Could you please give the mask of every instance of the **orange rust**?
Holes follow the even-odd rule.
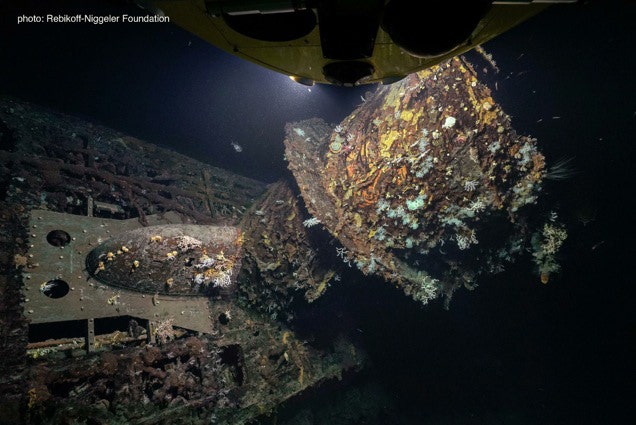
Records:
[[[361,194],[363,201],[358,205],[362,207],[371,206],[373,205],[377,202],[379,195],[377,192],[374,192],[372,187],[367,187],[369,188],[366,188],[361,191]]]
[[[356,164],[352,163],[348,165],[347,164],[346,168],[347,176],[352,179],[355,173],[355,165]]]
[[[541,272],[540,277],[541,283],[546,284],[548,283],[549,279],[549,273],[545,272]]]
[[[513,157],[519,152],[520,148],[521,147],[519,143],[516,143],[509,147],[509,154],[512,158]]]
[[[379,180],[383,173],[382,169],[379,169],[372,183],[361,191],[361,195],[364,201],[360,203],[360,206],[369,206],[374,205],[377,201],[379,197],[379,192],[375,190]]]
[[[405,182],[407,174],[407,169],[406,164],[398,169],[396,179],[396,183],[399,185],[403,184]]]

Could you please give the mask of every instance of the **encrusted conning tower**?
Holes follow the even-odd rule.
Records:
[[[526,238],[519,209],[536,201],[545,169],[543,154],[538,152],[535,139],[518,135],[512,127],[510,119],[494,101],[488,88],[479,82],[471,66],[461,59],[457,58],[439,66],[411,75],[399,82],[379,89],[337,126],[331,126],[317,119],[288,124],[286,131],[286,156],[310,214],[317,218],[342,245],[336,253],[347,263],[354,263],[366,274],[377,274],[402,286],[406,292],[424,303],[444,292],[450,295],[458,285],[472,286],[476,274],[496,269],[510,251],[518,251],[520,242]],[[489,238],[495,228],[500,238]]]

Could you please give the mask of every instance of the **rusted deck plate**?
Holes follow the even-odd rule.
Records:
[[[29,226],[29,268],[25,269],[24,278],[25,312],[31,323],[43,323],[130,315],[155,322],[173,318],[175,326],[208,333],[212,331],[211,314],[208,297],[153,296],[129,290],[106,286],[91,279],[85,268],[85,256],[101,242],[116,235],[142,227],[137,219],[117,220],[73,215],[40,210],[33,210]],[[59,298],[50,298],[42,292],[41,286],[53,280],[60,280],[68,283],[69,289],[67,294]],[[47,234],[56,230],[67,232],[71,238],[70,244],[62,247],[53,246],[47,240]],[[155,216],[147,216],[149,225],[179,223],[178,218],[167,215],[162,218]]]

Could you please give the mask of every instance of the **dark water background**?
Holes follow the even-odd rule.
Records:
[[[636,325],[634,319],[634,194],[636,126],[636,61],[634,57],[636,4],[625,1],[598,1],[583,5],[554,7],[484,46],[498,63],[501,72],[482,75],[520,133],[536,137],[550,164],[563,157],[574,157],[575,176],[563,182],[546,182],[544,197],[547,205],[557,209],[569,228],[560,276],[542,286],[527,260],[495,277],[483,279],[475,292],[458,291],[448,312],[438,302],[423,308],[388,285],[373,281],[331,287],[322,302],[324,310],[333,304],[346,309],[357,330],[357,337],[373,359],[372,378],[382,383],[402,412],[385,423],[617,424],[633,422],[634,370]],[[121,4],[77,1],[49,2],[8,2],[2,6],[0,92],[86,118],[230,170],[269,182],[287,175],[282,143],[284,123],[316,116],[337,123],[351,111],[368,88],[347,89],[325,86],[307,87],[296,85],[284,77],[227,55],[172,25],[15,25],[17,13],[89,10],[92,14],[123,13]],[[597,219],[585,226],[576,218],[591,205]],[[314,324],[316,328],[338,326],[342,318],[334,317],[332,323]],[[243,146],[243,153],[236,153],[229,143],[233,141]],[[480,70],[485,65],[476,55],[469,56]]]

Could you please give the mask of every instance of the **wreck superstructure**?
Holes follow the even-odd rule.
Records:
[[[333,126],[316,119],[287,125],[286,155],[310,214],[317,218],[342,245],[335,251],[345,264],[354,264],[365,274],[376,274],[402,287],[407,294],[424,303],[443,294],[449,299],[455,289],[462,286],[472,288],[478,275],[498,271],[528,244],[530,235],[522,208],[536,202],[545,172],[545,162],[532,137],[516,135],[509,118],[493,100],[487,87],[478,81],[472,66],[459,57],[438,66],[411,75],[400,82],[378,90],[370,96],[340,124]],[[490,237],[493,231],[499,232],[497,238]]]
[[[317,346],[298,336],[295,319],[342,279],[364,279],[364,275],[380,277],[422,304],[443,296],[446,306],[457,288],[472,289],[487,275],[499,272],[526,252],[532,251],[543,284],[558,268],[557,253],[568,233],[553,214],[544,222],[530,221],[528,212],[537,202],[547,170],[535,139],[519,134],[465,59],[457,58],[375,91],[342,122],[333,125],[316,118],[286,125],[284,145],[293,178],[266,185],[195,161],[107,129],[7,99],[0,104],[1,138],[10,148],[0,152],[6,196],[3,219],[5,240],[16,240],[4,264],[8,278],[2,295],[4,330],[12,342],[2,349],[15,356],[10,365],[16,372],[3,380],[9,401],[35,422],[94,416],[105,423],[148,416],[151,424],[179,415],[187,423],[246,423],[310,388],[363,367],[366,355],[349,340],[348,328],[332,328]],[[63,399],[66,409],[47,409]]]
[[[329,353],[304,343],[287,324],[266,310],[267,296],[259,294],[260,288],[238,290],[239,274],[268,269],[243,250],[245,233],[239,224],[250,207],[262,208],[263,183],[229,173],[110,130],[60,114],[49,113],[22,102],[4,99],[0,108],[3,141],[10,149],[0,151],[7,193],[3,207],[3,235],[16,241],[8,248],[7,281],[2,293],[3,331],[12,336],[2,350],[13,355],[2,367],[3,373],[3,410],[7,416],[32,422],[53,422],[90,417],[101,423],[145,417],[149,424],[180,416],[186,423],[245,423],[268,412],[286,400],[323,381],[339,377],[346,371],[359,369],[365,356],[344,338],[335,338]],[[52,412],[47,406],[65,406]],[[237,291],[253,300],[237,296]]]

